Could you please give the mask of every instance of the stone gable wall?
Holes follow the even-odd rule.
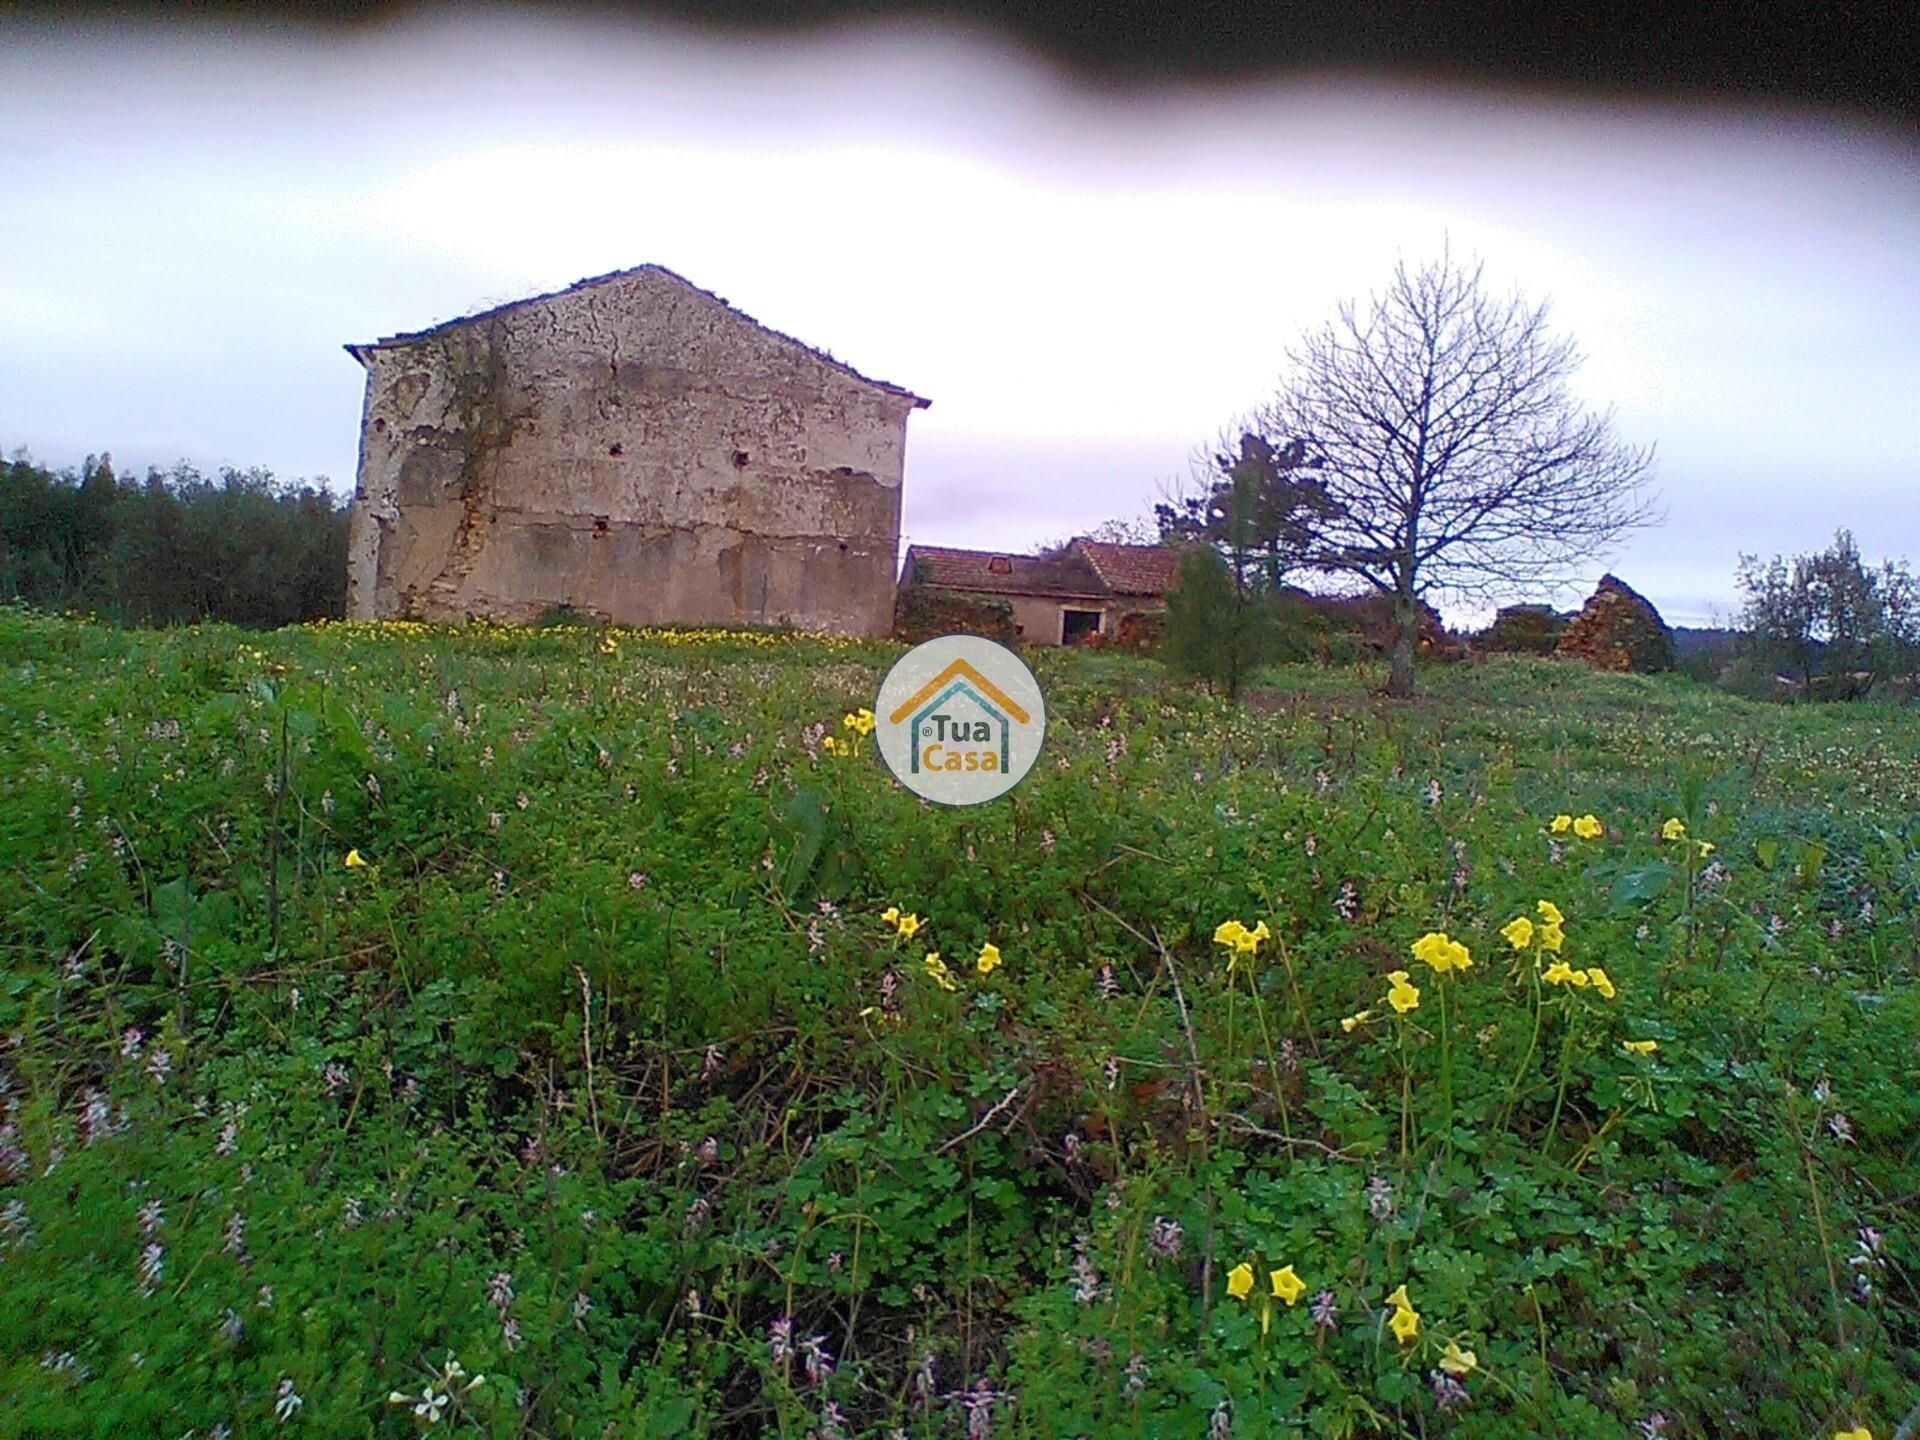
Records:
[[[906,424],[912,398],[873,387],[669,275],[639,271],[371,350],[350,552],[349,615],[526,622],[560,607],[620,623],[783,623],[844,633],[885,635],[892,621]]]

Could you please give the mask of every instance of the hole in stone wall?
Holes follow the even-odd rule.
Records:
[[[609,521],[607,517],[596,517],[594,523],[594,529],[597,534],[604,534],[608,532],[609,528]]]
[[[384,433],[387,428],[387,421],[383,418],[377,418],[374,423],[374,427],[377,433]]]
[[[617,442],[610,446],[608,454],[612,457],[621,457],[624,453],[624,449],[621,443]]]
[[[745,468],[749,462],[749,453],[743,450],[735,450],[732,456],[732,462],[735,468]]]

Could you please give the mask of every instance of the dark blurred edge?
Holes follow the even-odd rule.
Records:
[[[1599,0],[1458,4],[1432,0],[1316,0],[1280,5],[1213,0],[1166,5],[1137,0],[1087,0],[1074,4],[1010,0],[950,0],[943,4],[874,0],[816,0],[793,5],[756,0],[665,0],[622,4],[604,0],[561,7],[578,13],[663,18],[720,32],[797,33],[810,27],[876,20],[956,21],[1016,38],[1084,82],[1126,87],[1170,80],[1240,80],[1310,71],[1367,71],[1423,81],[1499,84],[1581,95],[1657,100],[1770,102],[1811,106],[1920,132],[1920,8],[1894,0],[1848,3],[1682,0],[1641,4]],[[322,28],[367,25],[417,7],[375,3],[88,3],[84,0],[0,0],[0,14],[51,20],[161,19],[186,26],[210,22]]]

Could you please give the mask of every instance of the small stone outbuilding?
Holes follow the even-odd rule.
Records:
[[[346,347],[368,372],[358,478],[350,522],[348,608],[350,617],[526,622],[559,610],[625,624],[785,624],[846,634],[883,635],[892,625],[907,417],[930,402],[901,387],[869,379],[831,356],[765,327],[666,268],[647,264],[417,332]]]
[[[1078,537],[1057,551],[1037,556],[920,545],[908,548],[901,574],[903,592],[997,600],[1009,607],[1015,637],[1029,645],[1061,645],[1122,638],[1127,619],[1164,612],[1166,594],[1176,580],[1179,552],[1169,547],[1098,542]]]

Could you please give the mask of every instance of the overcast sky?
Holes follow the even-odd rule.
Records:
[[[988,37],[916,27],[796,37],[699,36],[596,19],[418,11],[406,21],[338,34],[213,25],[56,30],[0,21],[0,190],[11,202],[0,262],[0,445],[61,466],[109,450],[121,470],[181,459],[352,483],[364,373],[340,348],[645,262],[664,263],[759,319],[935,402],[909,422],[906,540],[1015,549],[1143,511],[1197,443],[1276,388],[1290,340],[1442,245],[1483,258],[1492,284],[1543,301],[1588,357],[1577,387],[1630,442],[1655,444],[1667,524],[1629,540],[1610,565],[1682,624],[1731,608],[1738,554],[1812,549],[1850,525],[1870,558],[1920,555],[1920,157],[1910,140],[1814,114],[1605,103],[1347,77],[1219,90],[1096,91]]]

